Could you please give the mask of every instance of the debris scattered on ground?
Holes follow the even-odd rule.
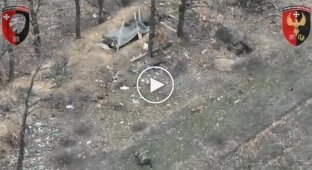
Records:
[[[112,50],[108,45],[101,43],[97,43],[96,45],[105,50]]]
[[[244,33],[240,31],[230,29],[226,27],[220,27],[216,32],[215,37],[219,40],[228,45],[228,50],[233,51],[236,55],[240,55],[244,53],[244,52],[248,53],[252,52],[252,48],[248,45],[246,37]]]
[[[150,165],[148,166],[152,167],[152,161],[149,155],[149,150],[145,150],[143,151],[138,151],[134,153],[134,155],[136,159],[138,165],[143,166]]]
[[[5,153],[11,149],[16,147],[18,146],[19,138],[19,129],[17,125],[16,125],[12,122],[11,121],[3,122],[0,121],[0,156]]]
[[[144,43],[143,48],[144,51],[147,51],[148,49],[148,44],[146,43]]]
[[[73,105],[67,105],[66,108],[71,110],[75,108],[74,107]]]
[[[139,104],[140,103],[139,100],[136,100],[134,99],[132,100],[134,104]]]
[[[153,49],[153,53],[154,53],[160,50],[160,51],[164,51],[163,50],[172,46],[172,42],[168,41],[170,42],[166,42],[168,43],[166,44],[165,45],[161,47],[157,47]],[[144,57],[149,53],[147,52],[143,53],[141,53],[141,54],[131,59],[130,62],[134,62]]]
[[[193,108],[191,111],[191,113],[192,115],[196,113],[202,113],[204,109],[204,106],[200,106],[196,108]]]
[[[122,109],[124,106],[124,104],[123,103],[119,103],[117,104],[113,104],[113,110],[117,111]]]
[[[130,88],[129,87],[124,85],[125,86],[120,87],[121,90],[129,90]]]

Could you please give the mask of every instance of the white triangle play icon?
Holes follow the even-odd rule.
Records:
[[[163,86],[164,86],[164,84],[152,78],[150,78],[150,91],[151,93],[157,90]]]

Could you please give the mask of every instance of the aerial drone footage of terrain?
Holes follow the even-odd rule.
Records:
[[[312,169],[312,55],[311,14],[312,0],[103,0],[5,0],[0,2],[2,10],[0,49],[0,169],[7,170],[15,169],[44,170],[177,170],[241,170],[281,169],[285,170]]]

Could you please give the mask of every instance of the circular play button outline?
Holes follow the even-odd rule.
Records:
[[[170,72],[163,68],[158,66],[153,66],[149,67],[142,71],[139,76],[137,80],[137,86],[136,84],[137,90],[141,98],[145,101],[152,104],[159,104],[164,102],[168,100],[171,96],[174,90],[174,81],[172,75],[171,76]],[[168,96],[164,99],[160,101],[151,101],[145,98],[141,93],[139,89],[139,82],[141,78],[141,76],[147,71],[151,69],[159,69],[165,71],[169,76],[171,80],[171,84],[172,84],[171,90]]]

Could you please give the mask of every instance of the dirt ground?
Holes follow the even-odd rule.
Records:
[[[52,15],[42,12],[40,22],[43,35],[47,37],[44,41],[44,45],[50,45],[49,50],[55,51],[45,64],[45,69],[38,76],[30,103],[38,103],[32,107],[27,121],[25,169],[104,170],[142,170],[147,169],[168,170],[241,169],[312,169],[312,124],[312,88],[312,37],[299,47],[293,47],[284,39],[281,28],[281,12],[282,8],[293,4],[311,6],[312,0],[288,0],[280,1],[206,0],[193,10],[187,11],[185,24],[186,40],[179,40],[168,30],[169,37],[174,43],[165,53],[159,52],[153,59],[146,57],[132,63],[131,59],[143,51],[142,47],[145,39],[131,44],[123,48],[117,53],[104,50],[95,45],[101,40],[101,34],[131,18],[134,11],[141,9],[143,16],[148,18],[149,8],[141,3],[134,3],[128,7],[111,9],[110,19],[100,25],[96,24],[97,19],[92,16],[97,10],[88,3],[83,0],[83,34],[81,40],[74,40],[74,2],[58,0],[44,3],[42,11],[53,8],[62,12]],[[0,128],[0,169],[15,169],[18,151],[16,147],[17,132],[23,105],[23,95],[29,83],[34,59],[26,56],[18,61],[18,77],[12,84],[2,85],[0,89]],[[170,99],[164,103],[156,105],[146,103],[139,97],[136,87],[136,81],[141,71],[155,63],[169,70],[174,78],[175,90]],[[177,0],[165,1],[159,8],[177,17]],[[15,51],[20,56],[31,42],[31,36],[23,47]],[[176,23],[173,18],[164,21],[174,28]],[[128,86],[129,90],[122,90],[121,86]],[[8,62],[3,56],[0,62]]]

